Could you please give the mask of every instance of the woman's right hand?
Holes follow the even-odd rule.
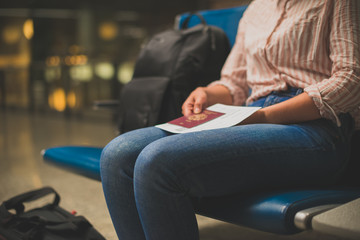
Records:
[[[201,113],[204,108],[208,107],[208,95],[206,91],[206,87],[198,87],[193,91],[185,101],[182,106],[182,112],[184,116],[187,116],[194,113]]]
[[[222,85],[213,85],[206,87],[199,87],[194,90],[185,101],[182,107],[182,111],[183,115],[187,116],[194,113],[201,113],[205,109],[210,106],[214,104],[219,103],[230,105],[232,104],[232,97],[228,88]]]

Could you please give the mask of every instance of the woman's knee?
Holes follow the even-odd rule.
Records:
[[[128,175],[132,177],[133,173],[133,169],[137,158],[140,152],[150,143],[166,135],[160,129],[154,128],[144,128],[129,132],[119,136],[111,141],[103,150],[101,156],[100,163],[100,167],[101,175],[109,174],[114,173],[118,174],[120,170],[121,171]]]
[[[102,152],[100,160],[100,170],[102,178],[109,175],[114,173],[116,174],[119,170],[124,169],[129,169],[133,168],[134,163],[131,162],[132,158],[131,157],[131,148],[128,147],[127,141],[123,137],[119,136],[106,145]]]
[[[178,174],[181,170],[176,161],[179,157],[172,151],[167,142],[165,138],[160,140],[152,143],[147,146],[143,150],[138,157],[135,164],[134,173],[134,180],[135,188],[155,188],[158,190],[162,189],[165,190],[170,190],[174,191],[181,190],[181,184],[179,183],[179,179]]]

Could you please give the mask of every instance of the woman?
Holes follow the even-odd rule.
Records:
[[[236,127],[174,135],[154,127],[136,130],[122,135],[110,142],[103,151],[101,162],[101,176],[107,204],[119,239],[193,240],[199,238],[193,203],[193,199],[226,195],[267,188],[282,188],[300,186],[326,185],[334,182],[341,176],[347,160],[349,141],[353,131],[360,128],[360,81],[359,77],[360,47],[359,15],[356,11],[359,7],[356,0],[322,0],[316,1],[282,0],[276,1],[258,0],[251,3],[240,22],[236,43],[223,68],[221,79],[205,87],[194,90],[185,102],[182,109],[184,115],[201,112],[206,107],[216,103],[239,105],[245,103],[249,106],[261,106],[262,108]],[[248,97],[249,87],[252,91]]]

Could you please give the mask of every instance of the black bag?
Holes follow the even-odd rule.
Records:
[[[192,28],[187,27],[189,21],[192,16],[191,14],[183,23],[180,30],[169,30],[155,35],[141,51],[135,66],[134,74],[132,79],[128,84],[123,87],[120,99],[119,122],[118,128],[120,133],[165,122],[181,116],[181,107],[183,103],[192,90],[199,86],[204,86],[215,80],[219,79],[221,70],[230,50],[230,45],[227,37],[223,30],[214,26],[207,25],[205,21],[201,15],[195,14],[200,18],[202,23]]]
[[[51,187],[46,187],[40,189],[28,192],[14,197],[2,203],[0,207],[0,239],[3,240],[104,240],[105,238],[93,228],[91,224],[82,216],[76,216],[58,206],[60,199],[59,195]],[[54,194],[55,196],[53,202],[40,208],[35,208],[25,212],[24,203],[34,201],[49,194]],[[15,210],[16,214],[10,212],[9,210]]]

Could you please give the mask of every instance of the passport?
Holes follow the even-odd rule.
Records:
[[[196,114],[192,114],[188,116],[184,116],[168,122],[170,124],[176,125],[187,128],[191,128],[199,125],[214,119],[223,115],[224,115],[224,113],[208,110],[204,110],[203,112]]]

